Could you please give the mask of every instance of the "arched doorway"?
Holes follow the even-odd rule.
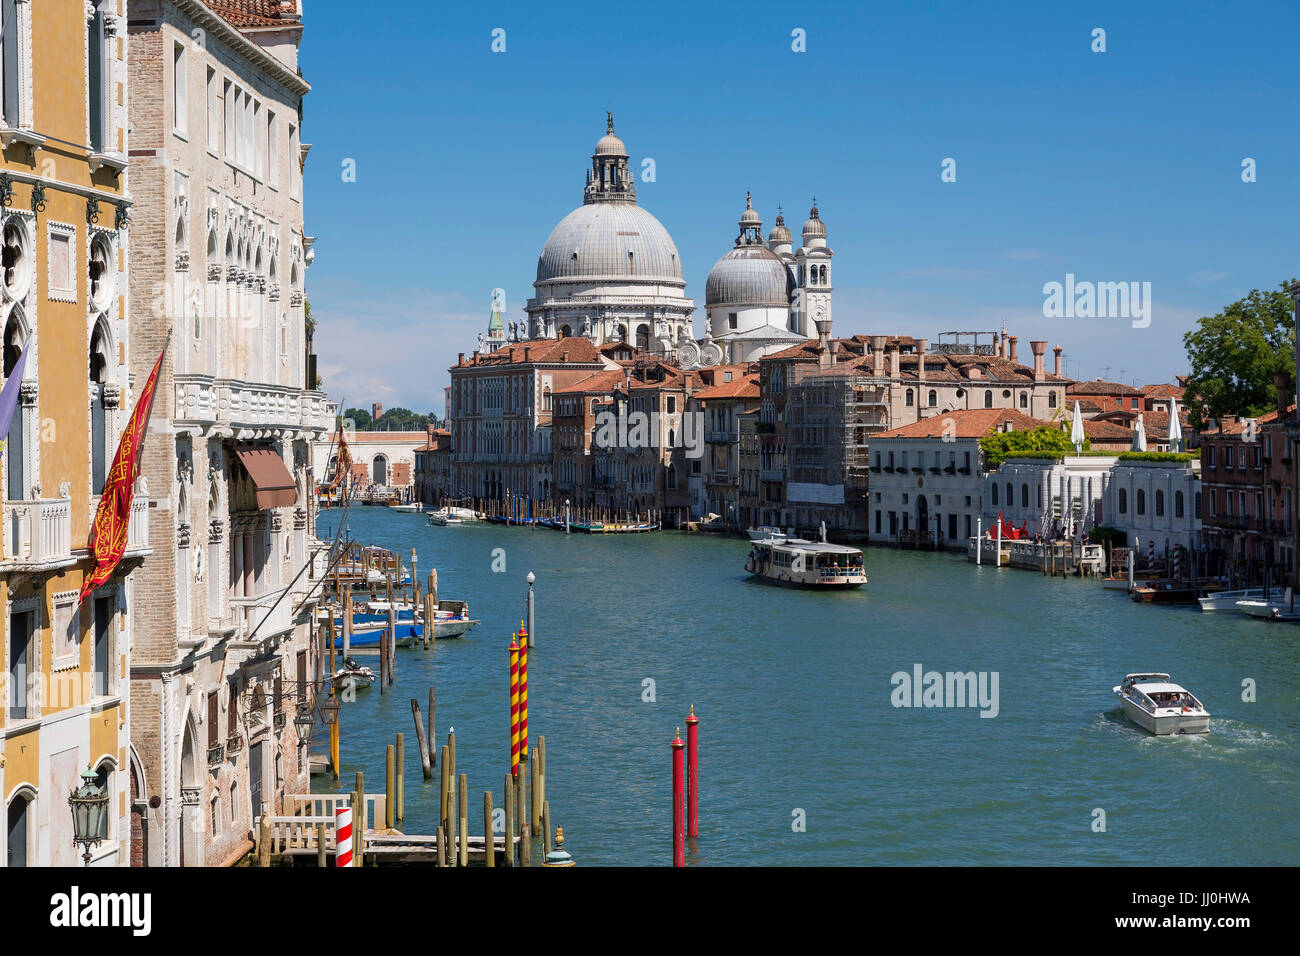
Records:
[[[925,495],[918,495],[916,505],[916,530],[923,537],[928,530],[928,503]]]
[[[180,854],[179,866],[202,866],[202,840],[205,823],[200,809],[201,782],[199,764],[197,758],[197,732],[192,714],[187,716],[183,734],[180,770],[181,800],[179,824],[180,828],[179,840]]]
[[[377,455],[374,459],[372,465],[372,474],[373,480],[376,485],[386,485],[388,474],[388,463],[386,457],[382,455]]]

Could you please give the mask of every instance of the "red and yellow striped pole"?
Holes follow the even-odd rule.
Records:
[[[520,760],[528,761],[528,743],[527,668],[528,638],[527,630],[522,620],[518,635],[519,657],[519,750]]]
[[[511,773],[513,777],[518,777],[519,751],[520,738],[519,733],[519,646],[516,635],[512,635],[512,642],[509,648],[510,672],[511,749]]]

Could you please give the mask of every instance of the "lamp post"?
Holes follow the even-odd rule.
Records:
[[[528,647],[531,648],[535,646],[534,606],[534,585],[536,578],[535,574],[530,570],[526,577],[528,588],[526,603],[528,638]]]
[[[83,863],[88,867],[91,859],[91,848],[100,844],[107,837],[107,811],[109,800],[107,788],[97,783],[97,774],[89,768],[80,774],[82,785],[72,791],[69,797],[73,820],[74,844],[84,848]]]
[[[294,719],[294,724],[300,744],[309,744],[312,737],[315,722],[310,703],[304,700],[299,703],[297,713]]]

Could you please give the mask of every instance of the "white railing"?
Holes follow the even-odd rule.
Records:
[[[284,386],[248,383],[219,379],[216,384],[218,408],[218,420],[241,425],[258,425],[299,427],[301,420],[300,389]]]
[[[285,796],[286,809],[290,809],[295,816],[301,815],[311,818],[327,818],[333,820],[336,808],[351,807],[352,793],[337,793],[335,794],[289,794]],[[367,793],[365,797],[365,816],[363,820],[354,819],[354,827],[365,829],[373,829],[376,821],[385,819],[386,795],[382,793]]]
[[[305,390],[301,394],[301,425],[305,428],[329,431],[333,429],[333,417],[332,404],[323,391]]]
[[[137,494],[132,499],[128,528],[127,552],[148,550],[150,546],[149,537],[149,500],[145,495]]]
[[[34,564],[45,564],[71,560],[71,502],[69,498],[22,501],[6,501],[5,538],[3,556],[5,560]]]
[[[282,588],[251,598],[233,598],[231,604],[235,608],[240,629],[239,639],[260,641],[292,629],[292,600]]]
[[[187,422],[210,423],[215,422],[217,415],[217,399],[213,376],[194,374],[178,374],[174,376],[175,396],[174,416],[177,421]]]

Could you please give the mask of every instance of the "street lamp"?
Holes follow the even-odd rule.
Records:
[[[294,724],[300,744],[309,744],[311,740],[315,722],[310,703],[304,700],[299,702]]]
[[[83,858],[85,865],[89,866],[92,846],[97,846],[107,837],[107,812],[109,797],[106,787],[98,784],[98,775],[89,768],[80,774],[82,785],[72,791],[69,797],[73,820],[74,836],[74,845],[81,845],[84,849]]]
[[[338,700],[332,692],[327,697],[319,702],[319,708],[323,719],[326,725],[332,725],[336,722],[340,705]]]

